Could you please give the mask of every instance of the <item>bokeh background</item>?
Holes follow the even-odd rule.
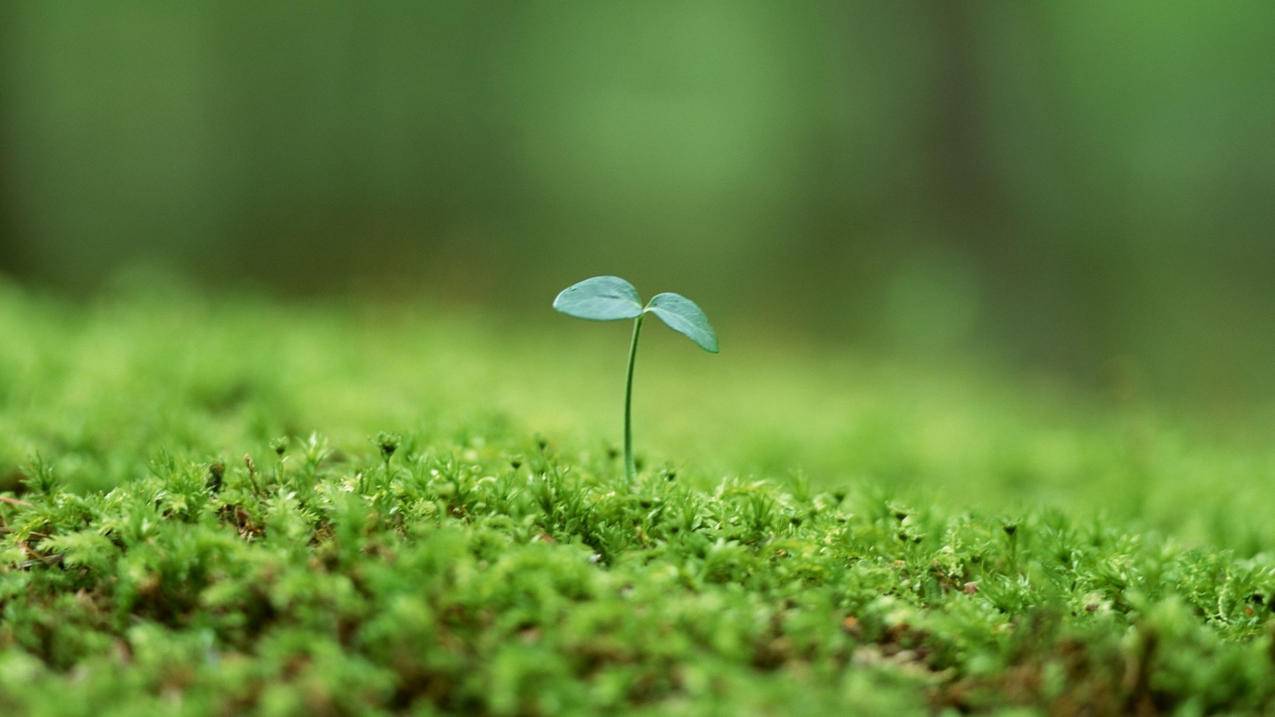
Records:
[[[555,290],[589,274],[621,273],[644,290],[684,290],[727,326],[749,325],[780,342],[799,339],[890,357],[974,356],[987,365],[1055,375],[1082,389],[1233,407],[1268,398],[1275,355],[1275,6],[1267,2],[787,3],[44,2],[15,0],[0,7],[0,272],[25,286],[88,297],[138,265],[157,267],[211,292],[251,289],[286,295],[419,301],[487,316],[556,321],[546,307]]]

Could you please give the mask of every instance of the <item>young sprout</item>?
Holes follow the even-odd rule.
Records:
[[[624,279],[612,276],[600,276],[584,280],[565,289],[554,299],[553,306],[557,311],[578,318],[601,321],[633,319],[634,323],[628,363],[624,412],[624,448],[626,475],[632,480],[636,472],[632,443],[631,418],[633,375],[639,336],[644,317],[649,313],[653,314],[674,330],[686,336],[705,351],[718,353],[718,343],[716,335],[705,314],[694,302],[678,294],[669,292],[657,294],[644,307],[636,289]]]

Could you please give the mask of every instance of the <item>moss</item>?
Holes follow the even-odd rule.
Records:
[[[772,412],[750,416],[748,425],[780,433],[772,447],[794,444],[845,469],[746,478],[753,454],[737,424],[697,428],[722,457],[674,463],[657,454],[632,483],[610,453],[611,427],[590,425],[588,405],[577,422],[537,432],[526,427],[566,406],[491,375],[543,370],[534,350],[500,352],[500,334],[471,335],[463,325],[391,321],[360,335],[360,322],[333,307],[288,308],[256,301],[214,309],[188,300],[129,298],[88,311],[11,295],[0,301],[0,326],[31,339],[0,364],[17,367],[0,431],[0,543],[0,711],[8,714],[467,713],[899,713],[1024,707],[1058,712],[1269,712],[1275,692],[1272,621],[1275,561],[1256,549],[1271,536],[1259,513],[1268,454],[1256,449],[1224,459],[1177,429],[1150,429],[1159,440],[1128,445],[1112,424],[1082,413],[1060,436],[1057,412],[1047,426],[1012,420],[1018,410],[1003,396],[964,418],[979,428],[1018,426],[993,443],[1010,451],[959,452],[978,489],[958,499],[927,472],[927,445],[902,438],[837,447],[797,435],[825,418],[789,430]],[[1145,498],[1141,516],[1090,501],[1113,476],[1125,476]],[[1071,494],[1050,501],[1003,478],[1024,473],[1046,483],[1080,467]],[[1213,496],[1201,494],[1190,480],[1203,455],[1216,459]],[[1193,503],[1193,515],[1231,517],[1178,523],[1172,498]],[[249,386],[232,402],[206,400],[233,386]],[[916,478],[887,487],[880,475]]]

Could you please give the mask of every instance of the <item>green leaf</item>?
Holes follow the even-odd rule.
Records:
[[[618,277],[610,276],[600,276],[587,279],[573,285],[562,291],[553,301],[553,308],[562,313],[579,318],[600,321],[636,318],[643,313],[643,308],[637,291],[630,283]]]
[[[704,350],[713,353],[718,353],[718,342],[714,331],[703,311],[692,301],[676,293],[667,292],[655,295],[645,310],[655,314],[671,328],[685,335]]]

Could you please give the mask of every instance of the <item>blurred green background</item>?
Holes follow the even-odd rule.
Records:
[[[1268,2],[778,3],[51,2],[12,0],[0,8],[0,271],[28,285],[90,295],[127,267],[160,266],[213,291],[253,287],[283,294],[407,299],[499,317],[554,319],[547,304],[559,287],[594,273],[622,273],[646,292],[684,290],[721,323],[890,357],[975,356],[991,365],[1046,372],[1101,392],[1239,406],[1267,396],[1275,346],[1275,200],[1275,5]],[[724,351],[748,351],[723,331]]]

